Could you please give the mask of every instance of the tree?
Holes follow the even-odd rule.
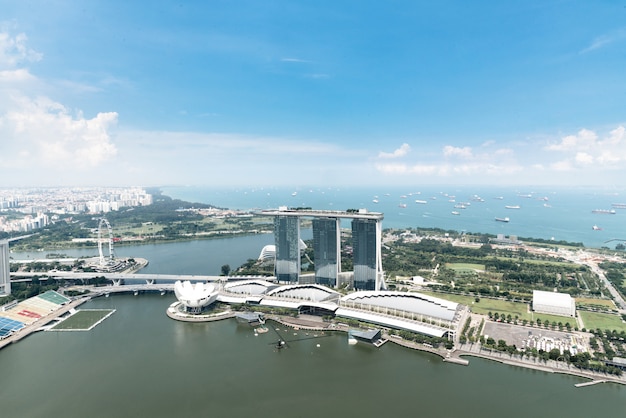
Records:
[[[558,348],[554,348],[550,350],[548,354],[549,359],[556,360],[560,357],[561,353],[559,349]]]
[[[221,271],[221,275],[224,276],[228,276],[231,270],[231,267],[227,264],[223,265],[222,264]]]

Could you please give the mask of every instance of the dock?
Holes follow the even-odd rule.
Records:
[[[592,381],[580,383],[575,384],[574,386],[578,388],[583,387],[589,386],[602,383],[606,383],[608,381],[604,380],[592,380]]]

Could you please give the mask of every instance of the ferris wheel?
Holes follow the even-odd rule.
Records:
[[[105,218],[101,218],[99,222],[98,231],[98,247],[100,263],[101,266],[105,266],[107,263],[104,256],[102,247],[103,239],[102,240],[103,225],[105,226],[108,232],[108,244],[109,250],[108,263],[111,265],[114,259],[113,242],[113,238],[112,229],[109,223]]]

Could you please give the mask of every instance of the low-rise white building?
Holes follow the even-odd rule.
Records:
[[[563,293],[533,290],[533,300],[532,305],[533,311],[546,314],[575,317],[575,301],[569,294]]]

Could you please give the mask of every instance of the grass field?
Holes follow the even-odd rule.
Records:
[[[454,270],[470,270],[474,271],[475,270],[484,271],[485,269],[485,265],[480,264],[464,263],[446,263],[446,268]]]
[[[585,298],[575,298],[575,301],[577,305],[594,305],[603,306],[611,309],[615,309],[616,307],[613,301],[608,299]]]
[[[50,329],[55,330],[89,330],[114,312],[115,310],[105,309],[103,310],[79,310],[74,314],[53,327]]]
[[[582,319],[584,324],[585,328],[590,329],[596,329],[598,328],[602,330],[606,329],[619,331],[626,330],[626,324],[623,323],[621,317],[617,315],[597,313],[595,312],[580,311],[578,312]]]

